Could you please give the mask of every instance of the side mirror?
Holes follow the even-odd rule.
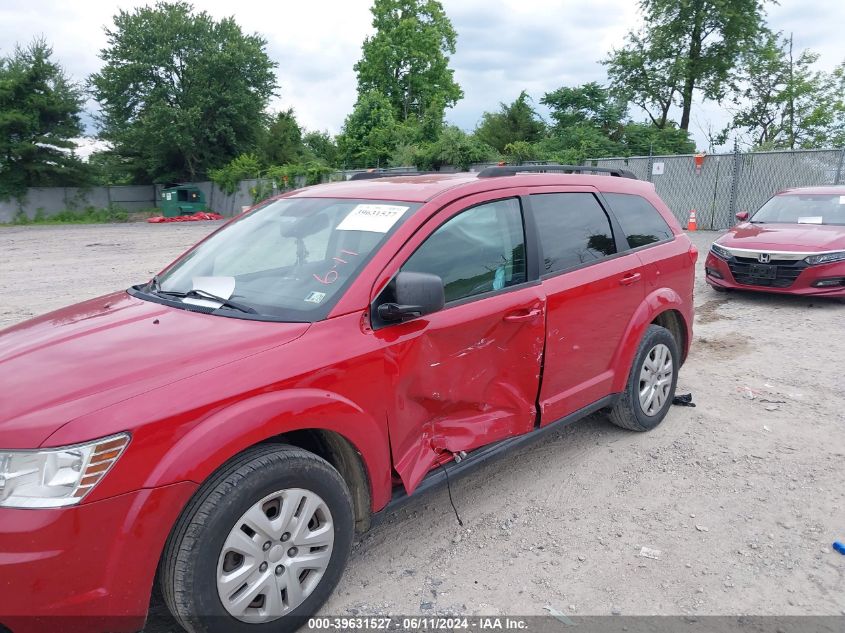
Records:
[[[385,303],[378,306],[378,315],[384,322],[399,322],[409,318],[417,317],[441,310],[445,304],[445,298],[443,281],[439,276],[433,274],[404,271],[397,274],[393,281],[396,303]]]
[[[745,211],[741,212],[736,213],[736,217],[740,222],[744,222],[748,220],[749,218],[749,213]]]

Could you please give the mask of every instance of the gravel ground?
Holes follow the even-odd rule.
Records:
[[[572,615],[611,614],[839,615],[845,613],[845,559],[831,549],[831,541],[845,537],[845,498],[842,478],[845,453],[845,339],[842,335],[845,305],[828,301],[739,293],[718,295],[701,281],[701,257],[696,298],[695,338],[690,358],[681,373],[678,393],[692,392],[697,408],[674,407],[661,427],[645,435],[622,431],[597,414],[452,483],[453,497],[465,527],[458,527],[445,488],[422,497],[388,516],[356,544],[345,576],[323,611],[325,615],[384,614],[545,614],[544,605]],[[24,227],[0,228],[0,328],[28,317],[144,280],[218,223],[193,224]],[[174,624],[162,615],[153,618],[146,631],[177,630]],[[692,236],[702,253],[718,234],[700,231]],[[641,556],[643,546],[659,551],[656,559]]]

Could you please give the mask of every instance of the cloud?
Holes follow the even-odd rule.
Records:
[[[510,102],[525,88],[537,104],[542,95],[561,86],[606,80],[605,68],[599,63],[612,48],[620,46],[626,32],[637,25],[636,3],[629,0],[593,0],[586,2],[555,0],[441,0],[458,34],[457,50],[451,62],[466,97],[446,114],[449,121],[471,130],[485,110],[496,110],[500,101]],[[268,41],[268,52],[278,63],[279,96],[270,105],[276,110],[293,106],[301,123],[308,128],[338,132],[356,97],[356,80],[352,65],[359,59],[362,40],[371,32],[370,0],[320,0],[270,3],[256,0],[196,0],[195,8],[207,11],[217,19],[232,15],[246,32],[258,32]],[[8,54],[17,40],[24,43],[41,34],[54,46],[55,56],[72,76],[82,81],[101,66],[97,52],[107,44],[103,28],[120,8],[128,10],[148,3],[136,0],[69,2],[65,0],[4,0],[0,7],[0,54]],[[767,5],[773,29],[794,32],[796,50],[810,47],[821,54],[820,67],[830,70],[845,57],[841,42],[841,25],[845,23],[845,4],[838,0],[817,0],[810,4],[796,0],[782,0],[779,5]],[[712,103],[694,110],[694,121],[724,125],[724,112]],[[693,128],[699,146],[706,146],[704,134]],[[87,105],[93,112],[97,105],[92,101]]]

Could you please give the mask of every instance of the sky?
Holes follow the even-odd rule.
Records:
[[[606,82],[606,72],[600,62],[613,48],[621,45],[627,32],[638,25],[636,2],[627,0],[441,0],[458,34],[457,50],[450,64],[466,96],[446,114],[449,122],[471,131],[485,110],[496,110],[500,102],[512,102],[524,88],[533,99],[541,116],[546,113],[538,103],[543,94],[565,85],[572,86],[591,81]],[[218,18],[233,16],[245,32],[258,32],[268,41],[267,52],[278,64],[279,95],[270,103],[272,111],[293,107],[300,124],[310,130],[339,131],[356,98],[356,80],[352,65],[359,59],[362,40],[372,32],[369,0],[258,1],[254,0],[195,0],[194,6]],[[10,53],[16,42],[25,43],[37,36],[44,36],[54,49],[54,56],[71,76],[80,81],[100,68],[99,51],[107,44],[103,26],[111,24],[115,12],[153,2],[127,0],[0,0],[0,56]],[[845,23],[845,3],[840,0],[781,0],[778,5],[768,4],[768,23],[773,29],[794,33],[795,50],[810,48],[821,54],[819,69],[830,70],[845,59],[842,28]],[[694,106],[690,130],[700,150],[707,149],[706,128],[721,129],[729,115],[714,102]],[[96,111],[96,102],[88,101],[88,134],[96,134],[91,115]],[[645,119],[645,114],[632,107],[631,114],[635,120]]]

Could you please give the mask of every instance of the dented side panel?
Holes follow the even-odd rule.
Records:
[[[612,386],[617,372],[627,370],[614,364],[613,360],[620,345],[636,345],[637,341],[625,341],[624,335],[632,317],[644,299],[644,284],[641,279],[627,286],[624,278],[639,271],[642,264],[634,252],[570,272],[551,277],[543,281],[543,287],[548,297],[548,337],[543,382],[539,397],[542,421],[544,425],[566,416],[612,393]]]
[[[389,428],[395,468],[408,493],[412,492],[430,469],[459,451],[468,451],[493,442],[528,432],[534,428],[545,331],[545,302],[540,285],[536,285],[454,306],[424,318],[380,330],[374,335],[385,339],[386,366],[390,385]],[[516,320],[505,320],[508,315],[522,317]]]

